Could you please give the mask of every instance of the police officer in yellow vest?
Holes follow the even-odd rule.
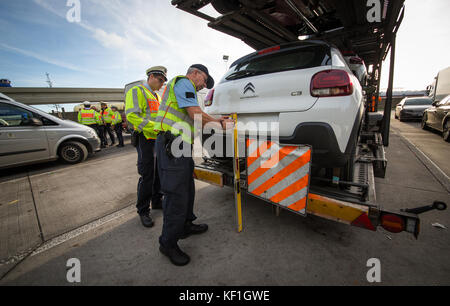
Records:
[[[102,119],[101,114],[95,106],[91,106],[91,110],[92,108],[95,112],[95,116],[97,124],[96,125],[96,130],[99,137],[101,141],[101,148],[105,148],[106,146],[103,144],[107,141],[104,140],[104,124]]]
[[[91,104],[88,100],[83,103],[85,109],[81,109],[78,113],[78,121],[79,123],[84,125],[89,126],[95,129],[97,128],[97,119],[95,110],[91,108]]]
[[[119,142],[118,147],[124,147],[124,144],[122,130],[122,117],[116,106],[112,106],[111,108],[112,112],[112,126],[115,132]]]
[[[167,80],[167,69],[162,66],[156,66],[147,70],[147,82],[141,85],[131,88],[126,95],[126,112],[127,120],[134,126],[135,130],[139,133],[137,142],[138,160],[137,168],[140,175],[138,186],[137,203],[136,207],[142,223],[146,227],[152,227],[154,223],[150,215],[150,200],[152,204],[152,209],[162,209],[162,195],[160,191],[160,183],[156,165],[156,160],[155,143],[157,134],[154,130],[154,120],[156,117],[161,99],[156,91],[160,90],[163,85]]]
[[[104,125],[104,141],[105,141],[104,145],[106,146],[108,145],[107,140],[107,133],[109,134],[111,141],[111,145],[112,147],[115,143],[115,138],[111,128],[112,122],[113,121],[112,116],[112,111],[105,102],[101,102],[101,115]]]
[[[214,85],[214,80],[209,74],[208,69],[203,65],[197,64],[191,66],[185,76],[179,76],[169,81],[164,91],[163,98],[155,122],[155,129],[158,133],[156,146],[157,154],[158,170],[161,180],[161,189],[164,195],[163,206],[164,219],[162,233],[159,239],[161,252],[168,257],[173,264],[181,266],[189,263],[190,257],[180,249],[177,243],[179,239],[184,239],[193,234],[200,234],[206,232],[209,227],[205,224],[194,224],[195,217],[193,209],[195,194],[195,187],[193,175],[194,167],[194,162],[192,158],[192,149],[194,134],[194,115],[200,116],[203,126],[210,122],[215,122],[225,128],[229,127],[228,122],[232,121],[223,117],[216,119],[204,113],[198,105],[197,92],[206,87],[210,90]]]

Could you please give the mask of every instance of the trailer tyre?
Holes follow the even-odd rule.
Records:
[[[237,0],[213,0],[211,4],[213,4],[212,5],[216,11],[222,14],[226,14],[236,10],[240,8],[240,2]]]
[[[79,142],[73,141],[68,141],[70,142],[63,143],[59,149],[59,156],[62,161],[68,164],[76,164],[81,162],[87,159],[88,155],[88,151],[85,145]]]

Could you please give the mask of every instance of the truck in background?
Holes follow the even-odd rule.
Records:
[[[427,89],[429,97],[433,100],[434,103],[438,103],[447,96],[450,95],[450,67],[447,67],[439,72],[435,78],[432,84]]]

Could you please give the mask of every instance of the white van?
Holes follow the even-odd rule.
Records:
[[[100,139],[96,133],[92,128],[67,120],[62,120],[37,109],[15,101],[5,95],[0,93],[0,169],[13,167],[28,164],[55,160],[59,158],[66,163],[73,164],[84,161],[89,155],[100,150]]]
[[[429,96],[433,101],[433,102],[437,104],[447,96],[450,95],[450,67],[446,67],[448,68],[441,70],[435,78],[432,85],[428,87],[429,95]]]

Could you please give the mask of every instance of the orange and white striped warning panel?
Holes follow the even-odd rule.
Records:
[[[309,189],[311,161],[311,147],[303,145],[281,145],[276,142],[264,140],[247,139],[246,143],[247,153],[247,179],[248,193],[280,206],[286,209],[305,216]]]

